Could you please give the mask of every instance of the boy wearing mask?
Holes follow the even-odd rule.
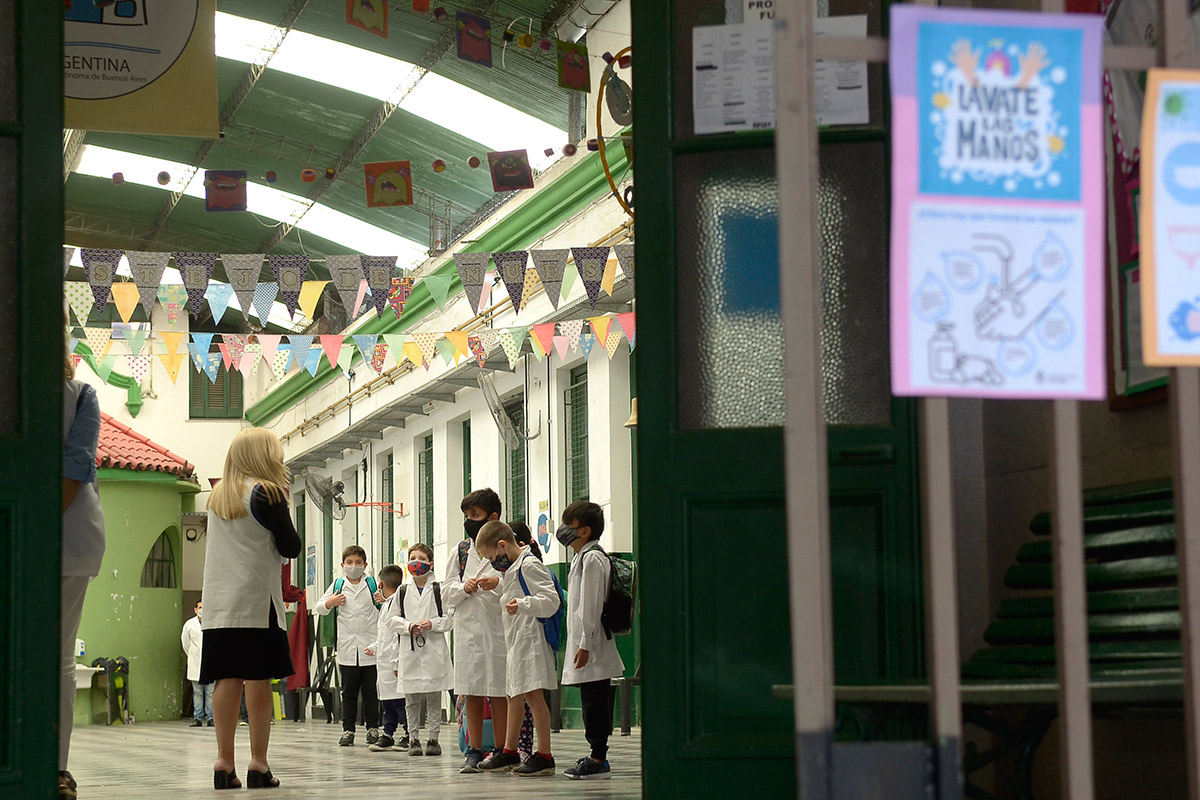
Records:
[[[413,584],[401,588],[387,626],[399,635],[400,675],[406,702],[411,737],[409,756],[440,756],[442,752],[438,741],[444,692],[453,688],[453,666],[445,635],[453,626],[453,610],[445,605],[440,584],[432,580],[433,550],[423,543],[417,543],[410,548],[407,568]],[[422,714],[428,722],[429,736],[423,752],[419,738]]]
[[[477,532],[488,522],[499,520],[502,508],[500,498],[494,490],[488,488],[471,492],[461,501],[466,537],[449,560],[441,587],[444,604],[453,610],[455,618],[454,654],[454,686],[465,701],[465,712],[470,746],[460,773],[479,773],[484,754],[480,748],[483,732],[484,700],[490,698],[494,728],[498,740],[502,738],[507,725],[506,672],[505,640],[500,608],[499,575],[479,553],[476,543]]]
[[[342,686],[343,733],[339,741],[340,746],[354,745],[359,694],[362,693],[364,718],[368,745],[376,743],[380,737],[376,658],[369,649],[377,635],[378,605],[383,600],[372,577],[364,578],[367,562],[365,550],[356,544],[344,549],[342,560],[343,577],[333,581],[316,605],[317,614],[324,616],[337,609],[337,657]]]
[[[376,641],[366,650],[376,658],[378,695],[383,709],[382,734],[376,742],[369,745],[368,749],[373,752],[408,749],[409,739],[404,694],[400,687],[399,670],[400,649],[396,634],[387,626],[387,622],[395,612],[397,593],[403,582],[403,571],[397,565],[387,565],[379,571],[380,591],[384,599],[378,617]],[[401,729],[401,737],[398,742],[393,736]]]
[[[528,548],[520,545],[508,524],[496,521],[487,523],[478,534],[477,549],[494,569],[504,574],[500,587],[505,642],[507,651],[506,689],[509,700],[507,728],[503,734],[497,733],[497,741],[504,735],[505,747],[479,765],[486,772],[512,771],[514,775],[522,777],[554,775],[556,770],[550,744],[550,714],[543,690],[557,689],[557,674],[555,657],[540,619],[555,615],[561,602],[550,571]],[[525,704],[532,712],[538,749],[522,764],[516,748]]]
[[[623,675],[624,667],[614,639],[600,621],[610,582],[611,564],[598,543],[604,529],[603,511],[597,504],[583,501],[570,504],[562,513],[562,524],[556,532],[558,541],[573,552],[568,578],[566,655],[562,678],[562,684],[579,686],[586,738],[592,752],[564,771],[564,776],[574,780],[611,778],[610,766],[607,760],[608,740],[612,730],[613,694],[611,679]]]

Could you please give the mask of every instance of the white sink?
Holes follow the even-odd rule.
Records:
[[[104,668],[87,666],[82,664],[75,664],[76,678],[76,685],[77,689],[87,689],[91,687],[93,676],[97,673],[103,671]]]

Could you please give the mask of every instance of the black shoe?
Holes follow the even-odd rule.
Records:
[[[59,800],[76,800],[77,794],[77,784],[73,777],[69,771],[63,770],[58,773],[57,792],[57,796]]]
[[[442,755],[442,750],[439,743],[435,740],[430,740],[426,743],[425,752],[425,756],[438,756]]]
[[[196,719],[188,726],[193,728],[198,727],[203,727],[203,721]]]
[[[386,734],[382,734],[375,742],[369,744],[368,749],[373,752],[378,752],[392,749],[395,744],[394,738]]]
[[[611,770],[608,760],[599,765],[589,757],[581,759],[573,766],[564,771],[565,776],[573,780],[602,780],[611,778]]]
[[[366,743],[369,745],[376,743],[381,737],[381,731],[377,728],[371,728],[367,730],[366,739]]]
[[[214,727],[215,725],[214,720],[210,717],[207,721],[207,727]]]
[[[521,765],[513,768],[512,774],[522,777],[543,776],[554,775],[556,772],[556,766],[553,758],[546,759],[534,753]]]
[[[501,750],[495,750],[483,761],[479,765],[479,769],[484,772],[492,773],[507,772],[522,764],[519,755],[505,753]]]
[[[460,774],[480,773],[479,765],[483,760],[483,753],[480,749],[470,748],[466,753],[464,764],[460,769]]]
[[[403,737],[395,741],[393,749],[399,751],[407,751],[410,745],[410,740],[408,735],[404,735]]]
[[[338,742],[339,746],[354,746],[355,733],[351,731],[345,731],[341,736]]]

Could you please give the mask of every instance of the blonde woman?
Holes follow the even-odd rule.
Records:
[[[207,548],[203,587],[204,609],[200,683],[215,683],[213,710],[218,748],[214,771],[214,789],[240,788],[241,784],[235,773],[234,742],[243,687],[249,719],[251,758],[246,770],[248,788],[278,787],[267,761],[272,705],[270,680],[294,674],[285,630],[280,565],[300,554],[301,542],[290,517],[287,494],[290,476],[283,462],[283,447],[275,435],[264,428],[243,429],[232,441],[221,478],[208,504]]]

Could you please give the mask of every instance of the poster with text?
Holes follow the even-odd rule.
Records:
[[[64,59],[65,127],[76,129],[216,138],[219,134],[217,90],[217,59],[215,49],[215,0],[119,0],[107,3],[89,1],[68,3],[64,10]]]
[[[1102,399],[1106,392],[1104,307],[1105,177],[1101,107],[1101,19],[1088,16],[895,7],[891,11],[893,130],[891,277],[891,352],[893,393],[908,396]]]
[[[1200,366],[1200,194],[1200,73],[1192,71],[1152,70],[1148,77],[1141,143],[1141,203],[1139,216],[1142,290],[1142,350],[1145,363],[1152,366]]]

